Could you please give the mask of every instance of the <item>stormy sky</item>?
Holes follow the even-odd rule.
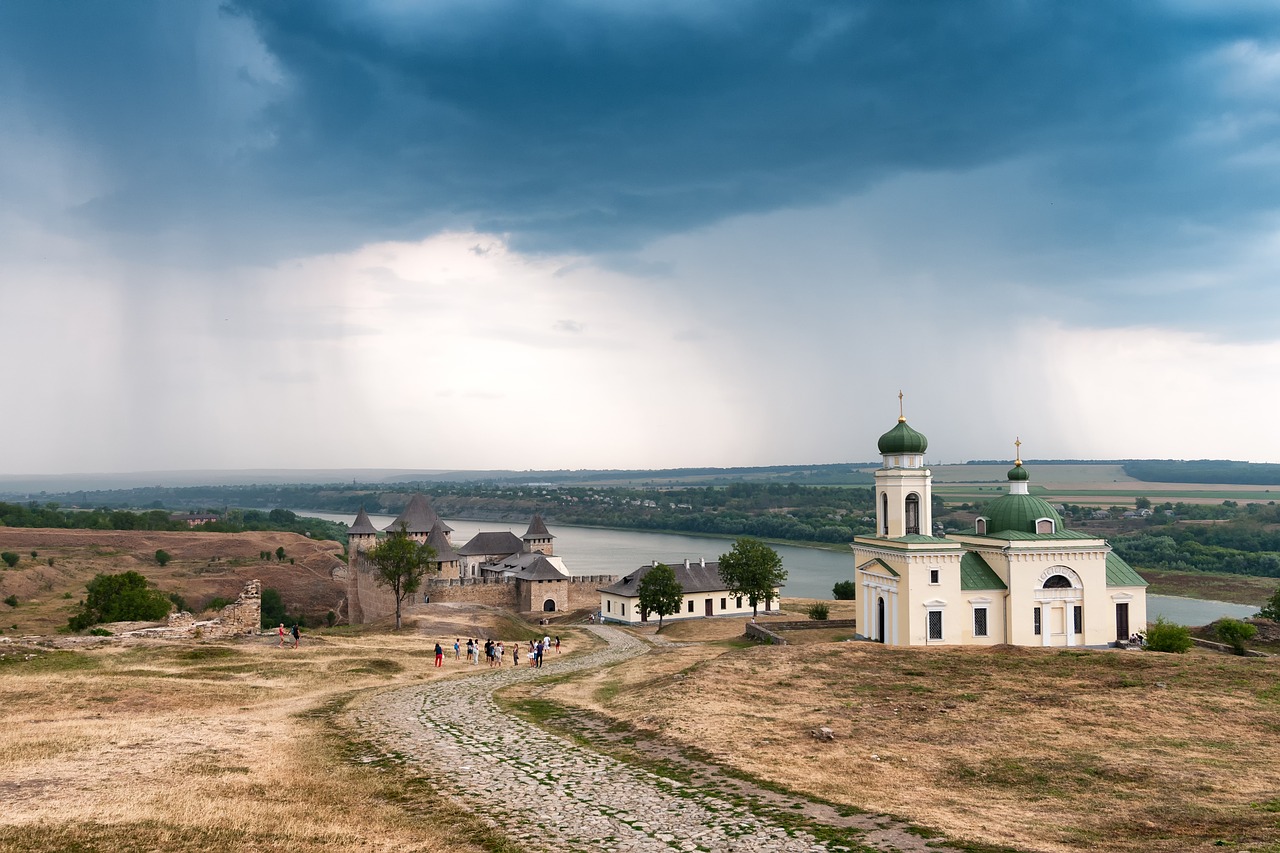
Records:
[[[18,0],[0,5],[0,292],[6,372],[0,474],[214,468],[573,468],[775,464],[869,459],[897,415],[900,388],[911,424],[929,436],[931,462],[1008,457],[1018,435],[1027,458],[1216,457],[1280,462],[1276,376],[1280,373],[1280,11],[1271,3],[1215,0],[1020,2],[756,2],[752,0],[374,0],[115,2]]]

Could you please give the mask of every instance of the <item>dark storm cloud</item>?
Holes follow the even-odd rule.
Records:
[[[209,240],[268,245],[277,253],[418,235],[448,225],[511,233],[518,247],[591,251],[622,248],[737,214],[821,203],[906,171],[962,170],[1024,156],[1043,159],[1045,182],[1071,212],[1056,224],[1063,238],[1149,243],[1174,219],[1210,219],[1215,225],[1250,215],[1274,199],[1274,169],[1221,163],[1254,147],[1265,128],[1197,146],[1189,141],[1202,125],[1267,96],[1224,92],[1207,60],[1233,41],[1276,37],[1277,14],[1104,2],[1017,3],[891,2],[584,3],[571,0],[405,3],[235,0],[220,9],[185,4],[7,3],[0,11],[0,42],[14,89],[52,124],[84,142],[108,169],[109,188],[79,213],[125,231],[202,230]]]

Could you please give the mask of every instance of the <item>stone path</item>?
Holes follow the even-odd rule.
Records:
[[[743,853],[810,853],[853,848],[823,843],[805,832],[774,825],[737,802],[717,796],[717,792],[650,773],[578,745],[501,711],[491,698],[494,690],[520,681],[611,664],[645,652],[646,644],[615,629],[597,625],[590,629],[609,642],[606,648],[568,658],[553,658],[540,670],[510,667],[382,693],[351,712],[362,735],[372,738],[387,752],[415,765],[445,793],[530,850],[636,853],[704,850]],[[920,838],[904,833],[883,849],[925,849]]]

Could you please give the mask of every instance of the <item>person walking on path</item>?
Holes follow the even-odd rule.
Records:
[[[473,652],[473,641],[470,637],[466,647],[468,658],[468,662],[470,663],[472,658]]]
[[[455,638],[455,641],[453,645],[453,649],[455,653],[455,661],[460,660],[460,644],[458,638]]]
[[[437,642],[434,647],[435,661],[435,667],[442,667],[443,657],[443,650],[439,642]]]
[[[495,666],[499,668],[502,666],[505,655],[505,647],[504,643],[500,641],[497,645],[494,652],[494,660]]]
[[[285,635],[286,637],[285,627],[283,622],[281,622],[278,629],[279,641],[279,647],[283,647],[285,644]]]
[[[554,645],[556,654],[560,654],[561,640],[558,634],[555,638]]]
[[[291,632],[293,639],[293,648],[298,649],[300,633],[298,624],[295,622],[292,627]]]
[[[520,646],[519,642],[515,642],[512,647],[513,657],[513,666],[518,667],[519,663]]]

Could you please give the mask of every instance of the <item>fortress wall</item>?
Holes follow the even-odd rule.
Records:
[[[421,603],[423,596],[429,596],[432,603],[448,602],[453,603],[471,603],[513,610],[517,609],[516,590],[517,585],[513,582],[461,583],[456,580],[452,582],[427,582],[416,600]]]

